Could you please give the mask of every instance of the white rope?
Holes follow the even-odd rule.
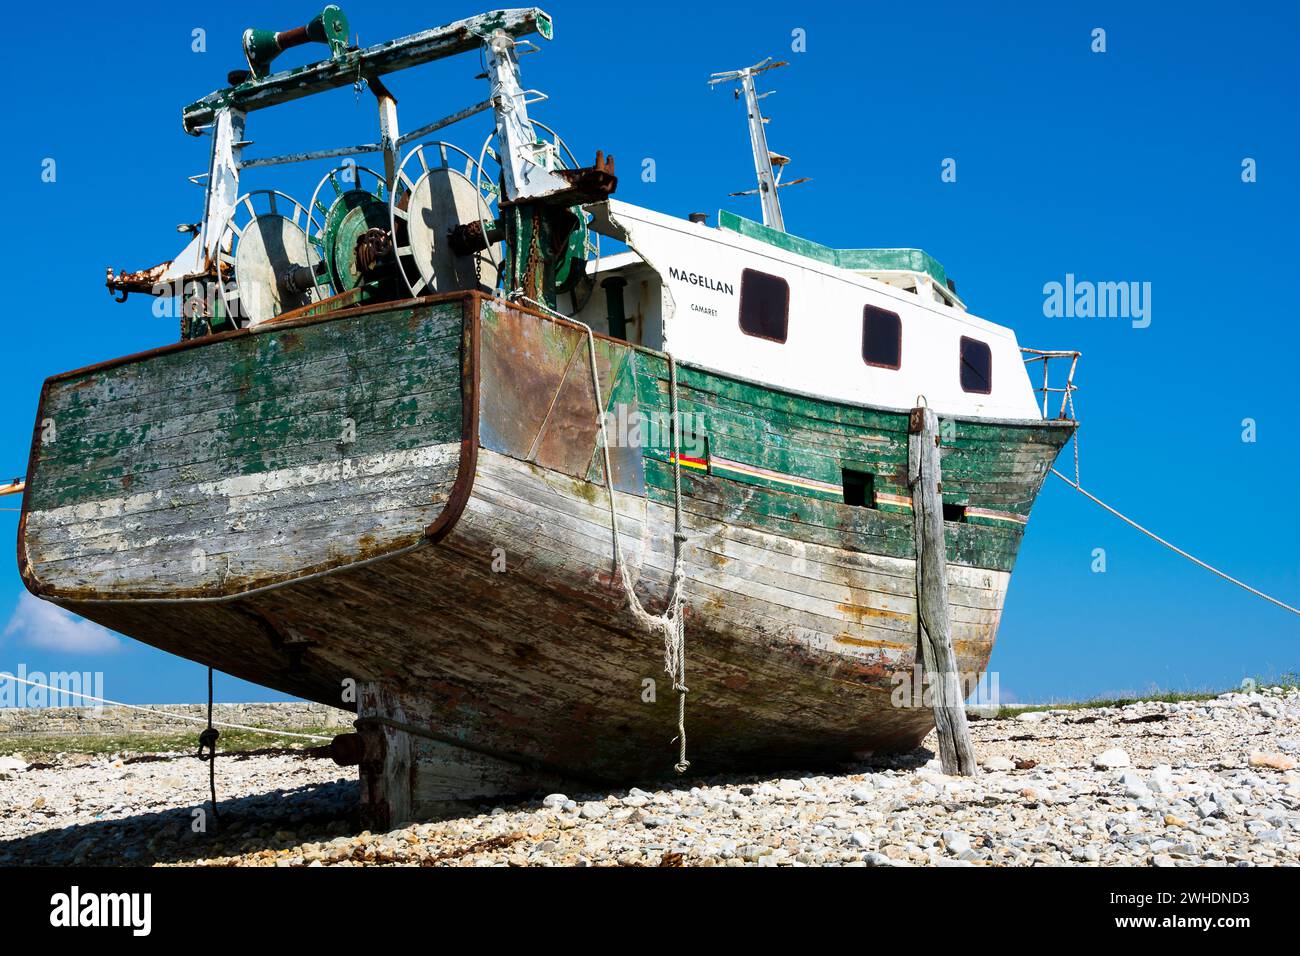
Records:
[[[1051,472],[1087,498],[1129,525],[1163,546],[1229,582],[1277,606],[1294,614],[1300,615],[1300,610],[1273,597],[1237,579],[1201,560],[1172,544],[1104,502],[1081,487],[1079,483],[1071,480],[1056,469],[1051,467]]]
[[[208,724],[207,719],[163,711],[143,706],[124,703],[64,689],[18,677],[8,672],[0,672],[0,680],[9,680],[52,691],[57,694],[148,713],[170,719]],[[274,730],[212,720],[212,725],[270,736],[297,738],[328,742],[332,741],[331,737]]]
[[[1127,524],[1166,548],[1244,590],[1294,614],[1300,615],[1300,610],[1253,587],[1181,549],[1156,534],[1082,488],[1080,473],[1079,432],[1073,398],[1074,386],[1067,383],[1065,396],[1071,419],[1077,423],[1072,437],[1074,470],[1073,482],[1054,467],[1050,469],[1053,474],[1087,498]]]
[[[591,327],[579,320],[567,317],[528,297],[517,289],[508,294],[511,300],[521,301],[562,320],[580,325],[586,332],[603,461],[604,479],[610,512],[615,570],[633,617],[650,632],[662,634],[664,645],[664,670],[671,678],[678,697],[678,761],[675,765],[676,772],[683,773],[691,766],[686,754],[685,703],[688,689],[685,683],[685,631],[682,613],[685,597],[685,572],[682,545],[686,539],[682,521],[680,451],[680,424],[678,412],[676,361],[668,354],[670,381],[671,454],[674,478],[674,559],[671,590],[666,608],[662,614],[654,615],[646,610],[634,590],[621,547],[603,396],[598,371],[594,332]]]

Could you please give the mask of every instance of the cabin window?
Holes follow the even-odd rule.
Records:
[[[742,275],[740,299],[740,327],[745,334],[781,343],[786,342],[788,325],[789,285],[783,278],[746,268]]]
[[[958,504],[951,504],[946,502],[942,505],[943,519],[946,522],[964,523],[966,520],[966,506]]]
[[[963,336],[960,341],[960,381],[963,391],[970,393],[990,394],[991,390],[992,362],[990,347],[984,342]]]
[[[870,473],[844,468],[842,472],[843,478],[843,492],[845,504],[859,507],[876,508],[876,501],[874,489],[874,475]]]
[[[875,306],[866,305],[863,312],[862,353],[863,360],[867,365],[890,369],[899,369],[901,364],[901,320],[897,314]]]

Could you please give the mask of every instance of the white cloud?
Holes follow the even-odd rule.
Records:
[[[35,597],[24,591],[3,633],[4,638],[17,637],[28,645],[45,650],[88,654],[110,653],[119,649],[120,639],[106,628],[78,616],[58,606]]]

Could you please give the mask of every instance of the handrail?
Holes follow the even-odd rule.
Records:
[[[1041,361],[1043,365],[1043,385],[1033,391],[1042,394],[1042,416],[1048,418],[1049,394],[1060,393],[1062,397],[1057,419],[1076,421],[1072,395],[1078,388],[1072,383],[1081,353],[1077,351],[1047,351],[1021,347],[1021,352],[1029,356],[1024,360],[1026,365]],[[1064,385],[1053,387],[1050,383],[1050,371],[1051,363],[1053,359],[1069,360],[1069,366]]]

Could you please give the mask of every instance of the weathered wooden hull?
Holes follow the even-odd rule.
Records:
[[[42,395],[19,539],[19,565],[32,592],[149,644],[282,691],[343,707],[352,681],[362,688],[361,708],[428,729],[413,764],[434,776],[452,744],[466,756],[468,770],[448,781],[473,795],[555,778],[623,780],[662,774],[673,763],[676,708],[659,641],[635,623],[613,574],[612,543],[586,337],[581,329],[474,294],[299,318],[50,379]],[[818,763],[917,744],[932,725],[930,710],[891,699],[900,681],[910,681],[916,650],[915,567],[906,477],[907,413],[825,402],[681,367],[680,408],[694,419],[703,454],[683,472],[690,751],[694,771]],[[1071,431],[1064,423],[958,422],[944,436],[944,498],[965,508],[964,520],[947,525],[954,644],[962,671],[978,675],[988,661],[1025,520],[1051,461]],[[666,441],[610,443],[622,546],[637,592],[652,612],[667,599],[672,565],[672,471]],[[612,422],[666,415],[668,370],[662,355],[599,338],[597,364]],[[845,505],[839,481],[843,467],[874,474],[875,508]]]

